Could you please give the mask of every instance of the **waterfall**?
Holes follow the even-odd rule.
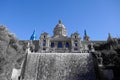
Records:
[[[24,80],[95,80],[95,76],[93,63],[92,56],[90,53],[32,53],[28,54],[28,55],[25,71]]]

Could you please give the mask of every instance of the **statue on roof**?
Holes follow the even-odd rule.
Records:
[[[62,24],[62,20],[59,20],[59,24]]]

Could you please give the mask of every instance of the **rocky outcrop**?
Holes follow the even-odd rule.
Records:
[[[11,34],[6,27],[2,25],[0,25],[0,80],[10,80],[11,76],[12,69],[15,68],[19,68],[22,60],[24,57],[24,51],[23,46],[25,45],[21,45],[20,46],[19,41],[12,32]]]

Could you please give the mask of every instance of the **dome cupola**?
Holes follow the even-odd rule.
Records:
[[[56,26],[56,28],[55,26],[53,33],[54,31],[54,37],[60,37],[65,36],[63,37],[67,36],[67,32],[65,26],[63,25],[61,20],[59,20],[58,24]]]

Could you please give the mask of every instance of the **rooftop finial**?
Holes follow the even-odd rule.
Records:
[[[108,40],[111,40],[112,38],[111,34],[109,32],[108,34]]]
[[[108,36],[111,37],[111,35],[112,34],[108,33]]]
[[[59,24],[62,24],[62,22],[63,21],[59,20]]]
[[[110,42],[114,41],[113,40],[113,39],[110,33],[108,33],[108,37],[107,41]]]

